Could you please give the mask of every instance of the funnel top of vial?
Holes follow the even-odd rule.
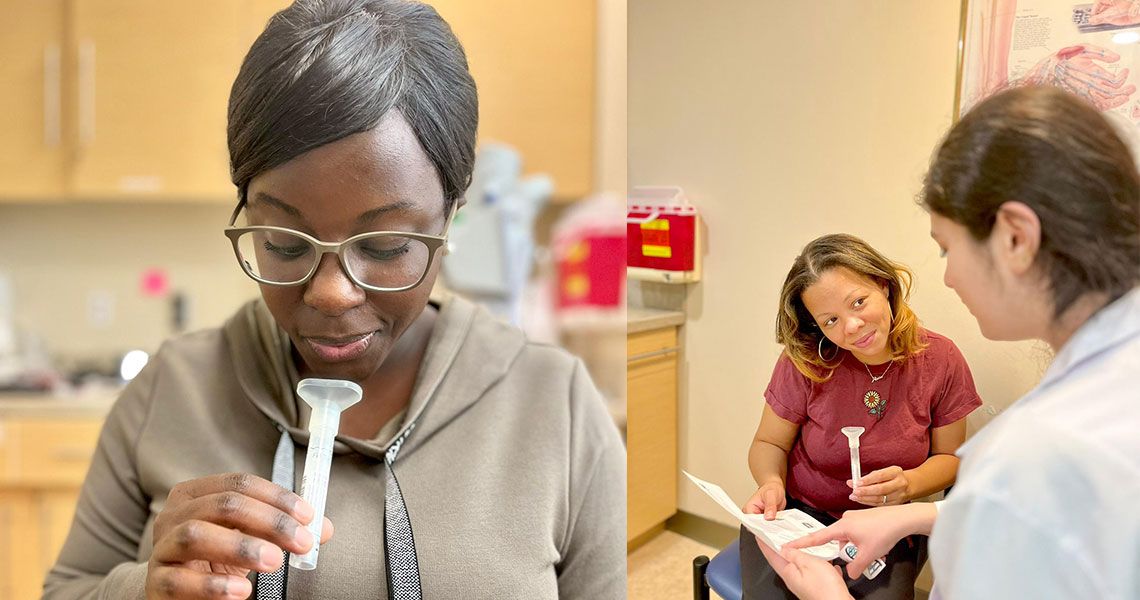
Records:
[[[331,403],[343,410],[357,403],[362,398],[363,392],[359,385],[351,381],[330,379],[308,378],[300,381],[297,386],[297,394],[308,404],[315,407],[317,403]]]
[[[854,448],[859,446],[859,438],[865,431],[865,427],[852,426],[844,427],[840,430],[848,439],[849,448]]]

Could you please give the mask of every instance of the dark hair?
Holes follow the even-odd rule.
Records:
[[[878,285],[885,285],[892,316],[887,346],[893,360],[905,359],[922,351],[928,345],[920,334],[919,320],[907,303],[914,275],[906,266],[892,261],[861,239],[850,234],[833,234],[820,237],[807,244],[793,262],[781,291],[780,306],[776,321],[776,341],[784,346],[784,352],[801,374],[816,382],[828,381],[838,363],[829,364],[819,355],[818,346],[824,335],[803,303],[802,294],[807,288],[816,283],[826,271],[842,267]]]
[[[398,109],[409,124],[437,172],[445,194],[444,211],[463,194],[471,181],[478,114],[476,90],[463,49],[446,22],[428,5],[406,0],[300,0],[273,16],[246,56],[231,91],[227,128],[232,180],[237,187],[241,203],[245,201],[249,182],[257,175],[317,147],[373,128],[389,110]]]
[[[1012,199],[1024,203],[1036,213],[1041,225],[1041,242],[1035,265],[1048,278],[1055,318],[1086,292],[1103,292],[1113,301],[1140,283],[1140,178],[1132,154],[1107,119],[1085,101],[1053,87],[1025,87],[1006,90],[980,103],[953,127],[937,151],[927,175],[919,201],[926,209],[966,227],[976,241],[989,238],[1000,205]]]

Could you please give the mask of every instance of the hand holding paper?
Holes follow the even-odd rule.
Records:
[[[761,540],[776,551],[781,549],[782,545],[810,533],[824,529],[822,523],[798,509],[790,509],[777,512],[774,520],[766,520],[763,514],[744,514],[722,488],[683,471],[688,478]],[[819,545],[801,549],[808,554],[826,560],[831,560],[839,556],[840,547],[837,542],[832,541]]]

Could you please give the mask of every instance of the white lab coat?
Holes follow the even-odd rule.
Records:
[[[961,464],[957,483],[941,507],[928,547],[935,576],[934,598],[949,600],[993,598],[1132,600],[1140,598],[1140,287],[1093,315],[1065,344],[1038,385],[959,449]]]

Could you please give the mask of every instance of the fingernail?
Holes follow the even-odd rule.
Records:
[[[856,496],[853,494],[849,496],[849,499],[854,500],[852,501],[857,500]]]
[[[259,560],[261,567],[266,569],[273,568],[276,564],[277,558],[281,556],[281,551],[272,547],[264,544],[259,551]]]
[[[297,531],[294,536],[295,541],[300,545],[306,549],[311,548],[314,541],[313,536],[306,527],[298,527]]]
[[[314,512],[314,511],[311,505],[302,499],[299,499],[294,506],[293,511],[299,517],[306,520],[310,519]]]

